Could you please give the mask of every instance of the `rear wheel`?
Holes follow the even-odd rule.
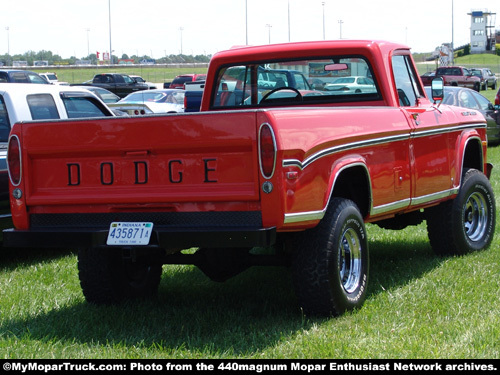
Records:
[[[441,255],[465,254],[469,252],[486,249],[491,244],[494,233],[496,215],[495,210],[495,201],[492,189],[489,181],[484,174],[475,169],[467,169],[463,175],[460,191],[455,199],[443,203],[429,210],[427,214],[427,228],[431,246],[436,254]]]
[[[362,306],[366,296],[369,263],[368,250],[368,244],[363,219],[357,207],[351,200],[336,198],[331,201],[330,208],[318,226],[301,234],[298,240],[294,244],[292,263],[292,271],[295,290],[300,304],[305,313],[315,315],[338,315]]]
[[[78,265],[80,282],[84,296],[88,302],[98,304],[109,304],[118,303],[128,299],[148,297],[156,294],[161,278],[162,268],[162,264],[154,262],[145,258],[143,259],[139,258],[133,261],[123,257],[122,249],[106,248],[90,248],[80,250],[78,256]]]

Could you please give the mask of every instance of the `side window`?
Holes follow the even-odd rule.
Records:
[[[7,73],[3,72],[0,72],[0,83],[8,82],[8,78]]]
[[[413,66],[408,56],[401,55],[397,55],[392,57],[392,68],[399,99],[400,106],[413,106],[417,104],[417,99],[423,95],[418,84],[415,73],[413,70]]]
[[[0,142],[7,142],[11,127],[11,126],[6,106],[2,96],[0,96]]]
[[[32,119],[34,120],[55,119],[59,119],[60,117],[53,98],[50,94],[35,94],[31,95],[28,95],[27,98],[28,105],[30,110]]]
[[[47,84],[48,82],[38,75],[36,74],[30,73],[32,72],[27,72],[27,74],[28,78],[31,83],[40,84]]]
[[[491,104],[489,100],[481,95],[475,92],[472,92],[472,94],[479,104],[482,110],[486,111],[491,109]]]
[[[107,115],[101,108],[88,97],[63,97],[62,99],[65,106],[68,118],[74,118],[97,117],[103,117]]]

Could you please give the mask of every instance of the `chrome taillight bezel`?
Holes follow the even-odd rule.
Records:
[[[22,176],[22,157],[20,141],[18,135],[11,135],[9,138],[6,161],[9,178],[10,181],[13,186],[18,186],[21,184]],[[12,142],[16,141],[18,149],[17,153],[19,164],[19,173],[18,180],[14,178],[11,166],[12,146]]]
[[[259,129],[258,140],[259,166],[261,174],[264,178],[269,179],[273,177],[276,168],[277,150],[276,138],[273,129],[269,123],[262,123]],[[271,171],[265,171],[263,159],[263,153],[262,134],[264,129],[268,129],[272,140],[272,146],[273,150],[272,152],[273,156],[272,165]]]

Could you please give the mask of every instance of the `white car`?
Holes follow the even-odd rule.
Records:
[[[68,84],[70,83],[66,82],[59,81],[57,76],[55,73],[47,72],[45,73],[39,73],[39,75],[49,82],[49,83],[59,85],[70,85]]]
[[[68,86],[43,84],[17,83],[0,83],[0,219],[7,219],[11,216],[8,209],[1,209],[8,206],[8,176],[6,166],[7,143],[11,128],[16,122],[47,119],[65,119],[89,117],[115,116],[113,112],[96,96],[88,90],[78,89]]]
[[[143,90],[136,92],[130,94],[116,103],[108,104],[111,109],[121,111],[131,116],[161,113],[175,113],[184,112],[184,101],[185,91],[178,89],[157,89],[155,90]]]
[[[324,89],[333,93],[345,94],[356,93],[356,94],[363,93],[376,93],[377,91],[374,81],[371,78],[363,76],[350,76],[346,77],[341,77],[337,78],[331,83],[326,84]]]
[[[157,89],[157,86],[153,83],[145,81],[141,76],[135,75],[130,75],[131,78],[135,80],[135,81],[139,83],[143,83],[147,85],[148,85],[149,89],[154,90],[152,89]]]

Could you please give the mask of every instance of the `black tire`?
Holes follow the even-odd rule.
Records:
[[[84,296],[88,302],[98,304],[115,304],[129,299],[150,297],[156,294],[161,279],[162,267],[162,263],[146,262],[139,259],[134,262],[123,258],[121,249],[99,248],[81,249],[78,254],[78,266],[80,282]]]
[[[333,198],[325,216],[318,226],[299,235],[293,246],[292,265],[292,274],[295,291],[300,305],[305,314],[328,316],[336,316],[352,310],[361,307],[366,297],[369,267],[368,243],[363,219],[356,205],[350,200],[339,198]]]
[[[433,251],[438,255],[460,255],[488,248],[492,241],[494,234],[496,215],[495,201],[490,182],[483,173],[475,169],[469,169],[464,172],[460,189],[456,198],[443,203],[438,206],[428,210],[427,217],[427,229],[429,238]]]
[[[481,84],[479,83],[475,83],[474,88],[475,91],[480,92],[481,90]]]

